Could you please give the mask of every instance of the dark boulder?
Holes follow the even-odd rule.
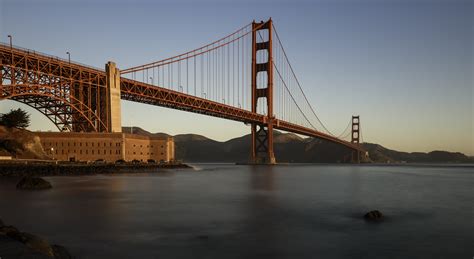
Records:
[[[4,235],[12,239],[24,244],[34,252],[40,253],[49,257],[54,257],[53,251],[51,247],[48,242],[34,235],[25,232],[21,232],[16,228],[12,226],[4,226],[0,228],[0,235]]]
[[[41,178],[37,177],[23,177],[18,183],[16,187],[17,189],[28,190],[41,190],[48,189],[52,188],[52,185],[47,181]]]
[[[66,248],[62,246],[58,245],[53,245],[51,246],[53,250],[54,256],[55,259],[70,259],[74,258],[72,256]]]
[[[378,210],[374,210],[369,212],[364,215],[364,219],[370,221],[379,221],[383,219],[384,218],[383,214],[379,211]]]
[[[21,242],[23,242],[21,233],[20,233],[18,229],[12,226],[4,226],[0,227],[0,235],[4,235]]]
[[[47,241],[37,236],[28,233],[22,232],[24,233],[21,233],[25,240],[24,244],[33,250],[40,253],[48,256],[52,258],[54,258],[54,254],[52,248]]]
[[[45,258],[64,259],[68,259],[73,258],[66,248],[62,246],[58,245],[51,245],[45,240],[35,235],[25,232],[21,232],[16,228],[12,226],[6,226],[2,224],[0,227],[0,247],[4,244],[8,244],[9,246],[14,247],[10,252],[5,258],[16,258],[21,255],[21,258]]]

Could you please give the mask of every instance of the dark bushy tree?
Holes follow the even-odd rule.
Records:
[[[25,111],[19,108],[15,110],[11,109],[10,112],[4,114],[0,114],[0,125],[3,125],[7,127],[14,128],[25,128],[29,126],[30,120],[30,115]]]

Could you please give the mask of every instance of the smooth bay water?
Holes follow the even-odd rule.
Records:
[[[65,245],[77,258],[474,258],[474,167],[350,166],[320,165],[244,166],[209,164],[198,164],[195,170],[176,170],[150,174],[127,174],[66,177],[44,177],[55,186],[50,191],[16,191],[15,181],[0,178],[0,219],[25,231],[39,235],[54,243]],[[377,208],[387,216],[382,223],[368,223],[363,220],[364,213]]]

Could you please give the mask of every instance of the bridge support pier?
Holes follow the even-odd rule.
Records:
[[[251,128],[252,138],[251,163],[256,164],[275,164],[276,161],[273,150],[273,125],[274,121],[273,110],[273,73],[272,40],[272,19],[265,22],[256,23],[255,20],[252,24],[252,79],[251,83],[252,91],[252,112],[257,113],[257,106],[259,98],[265,99],[266,103],[266,116],[263,124],[252,124]],[[264,79],[266,77],[266,84],[262,85],[257,85],[257,77],[261,72]],[[263,55],[256,55],[260,52],[264,52]],[[258,80],[261,82],[265,80]]]
[[[357,151],[352,151],[351,158],[351,162],[354,163],[360,163],[360,152],[356,150]]]
[[[273,151],[273,125],[271,124],[266,125],[252,124],[252,164],[276,164],[275,157]]]
[[[115,63],[109,61],[106,65],[106,77],[107,99],[107,126],[109,132],[122,132],[121,115],[121,100],[120,77],[120,72]]]

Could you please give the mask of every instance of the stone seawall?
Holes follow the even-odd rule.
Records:
[[[150,173],[159,171],[159,169],[179,169],[192,168],[185,164],[71,164],[59,164],[31,163],[27,164],[13,163],[2,163],[0,165],[0,176],[10,176],[14,177],[33,176],[57,176],[80,175],[110,174],[125,173],[144,173],[142,172]]]

